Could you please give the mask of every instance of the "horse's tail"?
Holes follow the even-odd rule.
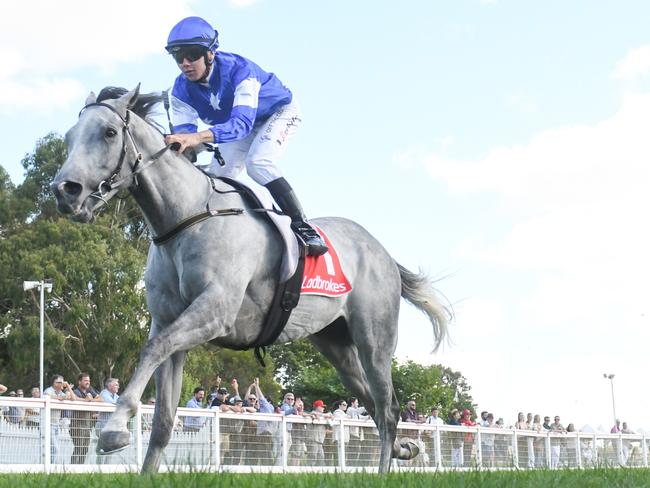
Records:
[[[448,337],[448,323],[453,315],[451,309],[441,303],[437,296],[437,291],[433,286],[431,279],[424,272],[414,273],[405,268],[398,263],[396,263],[399,270],[402,285],[401,296],[410,303],[427,315],[433,326],[435,339],[435,346],[433,352],[437,351],[440,346]]]

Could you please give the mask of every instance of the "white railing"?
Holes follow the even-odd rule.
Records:
[[[164,453],[162,469],[247,472],[258,471],[290,472],[297,471],[376,471],[379,457],[379,438],[373,422],[341,419],[320,421],[309,418],[273,414],[223,413],[213,410],[179,408],[174,432]],[[411,439],[420,447],[420,454],[411,461],[394,461],[393,469],[400,470],[551,468],[588,468],[598,466],[626,466],[647,467],[650,438],[642,435],[569,433],[565,434],[537,433],[520,430],[399,423],[398,437]],[[153,407],[141,405],[129,425],[131,444],[127,449],[109,456],[99,456],[95,453],[99,430],[114,408],[110,404],[60,401],[47,399],[18,399],[2,398],[0,408],[6,413],[0,421],[0,472],[118,472],[139,471],[149,442]]]

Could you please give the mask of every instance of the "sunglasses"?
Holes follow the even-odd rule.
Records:
[[[177,63],[178,64],[182,64],[185,59],[191,62],[196,62],[199,58],[203,57],[206,52],[206,48],[201,46],[186,46],[188,47],[183,47],[171,53]]]

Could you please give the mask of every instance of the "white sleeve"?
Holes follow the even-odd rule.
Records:
[[[255,109],[258,107],[258,99],[261,86],[260,82],[254,78],[247,78],[237,85],[234,95],[233,107],[240,106],[246,106]]]
[[[198,112],[188,104],[172,95],[170,95],[170,100],[171,112],[170,117],[174,126],[191,125],[197,126],[197,122],[199,118]]]

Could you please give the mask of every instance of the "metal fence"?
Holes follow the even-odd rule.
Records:
[[[373,422],[341,419],[323,420],[274,414],[226,413],[213,410],[179,408],[172,437],[164,453],[162,469],[247,472],[258,471],[339,471],[376,470],[379,458],[379,437]],[[598,466],[619,466],[648,467],[648,437],[641,435],[569,433],[563,434],[540,434],[522,430],[399,423],[398,438],[409,438],[420,446],[420,454],[411,461],[394,461],[394,470],[486,469],[587,468]],[[110,404],[61,401],[47,399],[16,399],[0,398],[0,472],[126,472],[139,470],[148,445],[153,414],[153,406],[141,406],[129,425],[131,444],[129,448],[109,456],[98,456],[95,451],[99,432],[114,409]]]

